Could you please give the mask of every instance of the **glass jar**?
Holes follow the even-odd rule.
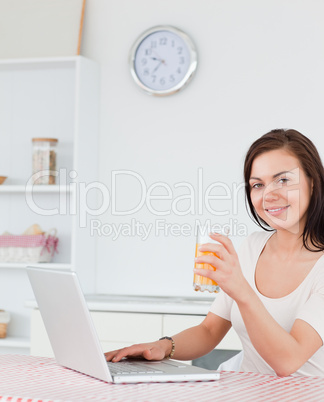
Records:
[[[56,184],[56,154],[57,156],[56,147],[59,139],[49,138],[32,138],[33,148],[33,158],[32,163],[33,183],[39,185],[37,184],[42,184],[51,185]]]

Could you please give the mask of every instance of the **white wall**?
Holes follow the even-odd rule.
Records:
[[[198,192],[197,176],[198,168],[202,168],[204,192],[213,182],[222,182],[230,188],[242,182],[242,163],[245,152],[252,141],[272,128],[285,127],[295,128],[311,138],[323,154],[324,66],[324,25],[322,20],[324,3],[318,0],[136,0],[87,0],[82,49],[82,54],[99,62],[101,67],[100,179],[111,191],[111,172],[123,169],[135,172],[142,177],[148,187],[157,182],[167,183],[173,190],[172,200],[152,202],[152,206],[159,211],[167,211],[176,197],[189,193],[183,188],[174,188],[175,183],[188,182]],[[207,219],[222,225],[233,222],[236,229],[244,229],[249,233],[256,229],[246,214],[242,190],[237,197],[232,193],[229,201],[211,201],[212,209],[219,211],[229,211],[227,216],[214,216],[205,207],[201,215],[196,207],[195,214],[156,216],[144,206],[141,210],[128,216],[114,216],[110,208],[99,218],[107,231],[113,224],[127,230],[125,225],[135,221],[156,227],[158,218],[173,224],[188,224],[192,228],[189,237],[151,233],[145,242],[137,235],[130,236],[125,233],[114,240],[109,236],[98,236],[97,291],[111,293],[178,295],[193,296],[192,283],[192,271],[195,242],[193,228],[196,218],[203,222]],[[176,95],[163,98],[150,97],[139,90],[131,78],[128,65],[128,53],[135,39],[146,29],[159,24],[169,24],[179,27],[189,34],[198,47],[199,63],[196,77],[185,90]],[[119,178],[117,193],[117,207],[121,210],[133,209],[141,200],[141,187],[137,179],[125,175]],[[188,200],[177,205],[185,211],[189,206]],[[239,246],[242,236],[232,236],[235,245]],[[212,194],[225,194],[219,186]],[[237,198],[239,202],[238,210],[234,211]]]

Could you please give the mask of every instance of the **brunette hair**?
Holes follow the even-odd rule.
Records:
[[[284,149],[294,155],[299,161],[306,175],[312,180],[313,184],[312,193],[307,213],[307,221],[302,235],[304,247],[311,251],[324,251],[324,168],[319,154],[315,146],[312,141],[298,131],[291,129],[275,129],[265,134],[255,141],[250,147],[246,155],[244,166],[246,205],[254,221],[265,230],[269,231],[273,230],[256,212],[251,201],[249,180],[250,180],[252,165],[255,158],[265,152],[280,149]]]

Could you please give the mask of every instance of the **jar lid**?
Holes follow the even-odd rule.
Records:
[[[50,142],[58,142],[58,139],[52,138],[32,138],[32,141],[35,142],[43,141]]]

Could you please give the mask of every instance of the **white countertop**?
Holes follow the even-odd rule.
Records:
[[[90,311],[102,311],[127,312],[177,314],[200,315],[206,315],[213,301],[213,298],[168,297],[142,296],[127,296],[117,295],[93,294],[91,295],[86,295],[85,297]],[[37,304],[35,300],[30,300],[25,302],[26,307],[37,308]]]

